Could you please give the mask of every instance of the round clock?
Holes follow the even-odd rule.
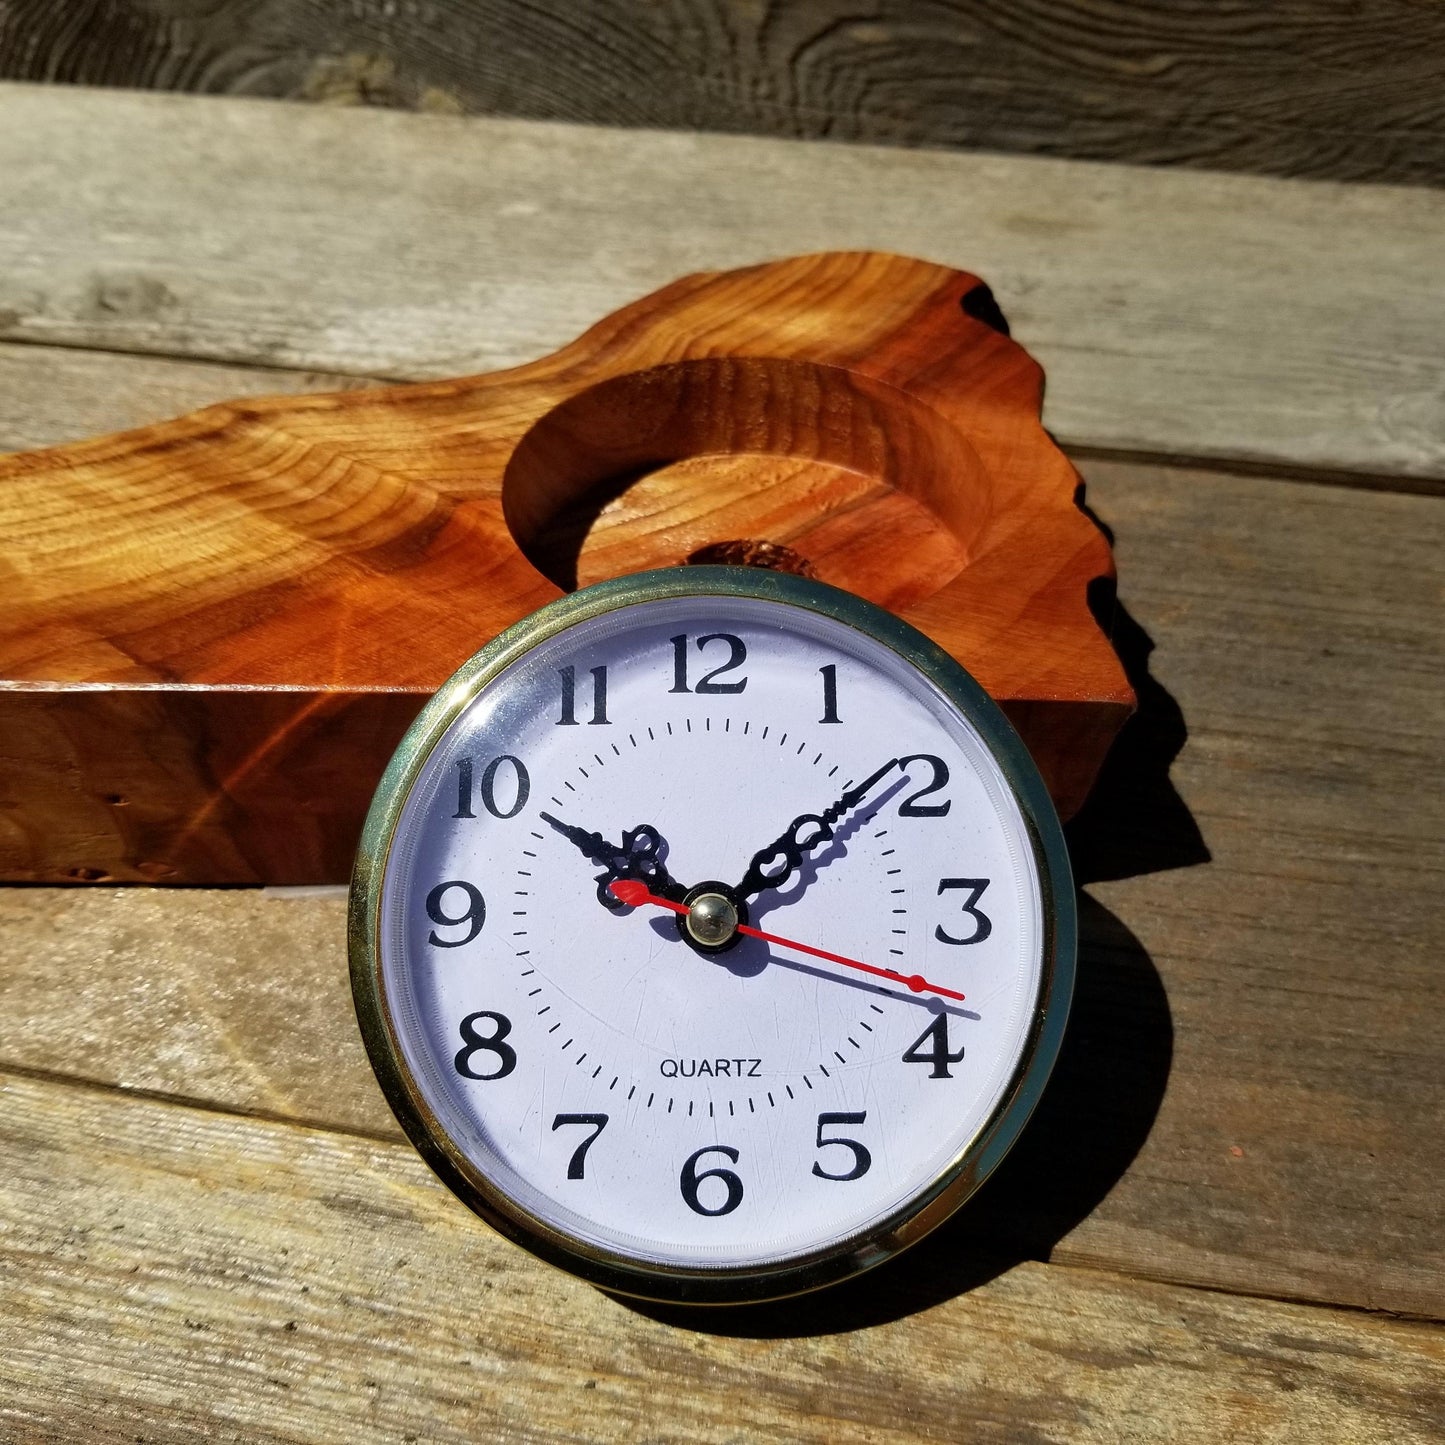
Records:
[[[821,583],[756,569],[691,567],[631,576],[574,593],[511,628],[467,662],[424,708],[387,770],[366,823],[351,893],[352,984],[363,1034],[383,1090],[410,1138],[449,1187],[502,1232],[547,1259],[621,1293],[674,1301],[739,1302],[792,1294],[865,1270],[915,1241],[954,1210],[1001,1160],[1034,1108],[1058,1049],[1073,983],[1073,889],[1057,820],[1036,769],[999,709],[948,655],[889,613]]]

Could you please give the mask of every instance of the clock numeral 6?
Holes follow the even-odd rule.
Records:
[[[530,778],[524,764],[514,755],[501,755],[490,762],[483,772],[480,784],[481,801],[486,811],[496,818],[504,820],[516,816],[525,806],[530,793]],[[456,819],[468,819],[476,816],[472,810],[473,790],[473,763],[471,757],[457,759],[458,782],[457,811],[451,816]],[[503,763],[511,765],[515,781],[514,797],[510,808],[504,809],[498,806],[496,795],[496,780],[499,769]]]
[[[969,945],[983,942],[991,935],[993,923],[977,906],[978,901],[989,884],[989,879],[940,879],[937,892],[941,895],[946,891],[968,889],[969,893],[963,905],[963,912],[974,920],[974,930],[966,937],[955,937],[945,931],[941,924],[935,927],[935,937],[941,942],[952,945]]]
[[[903,1062],[931,1064],[930,1078],[953,1078],[948,1065],[963,1060],[966,1049],[962,1046],[955,1052],[950,1052],[947,1022],[948,1014],[940,1012],[918,1038],[909,1047],[901,1057]],[[930,1046],[926,1049],[922,1048],[926,1044]]]
[[[454,1057],[455,1068],[462,1077],[475,1080],[488,1081],[503,1078],[513,1072],[517,1064],[517,1054],[511,1046],[504,1042],[512,1027],[510,1020],[496,1012],[483,1010],[470,1014],[461,1021],[460,1030],[463,1046]],[[472,1067],[473,1057],[480,1052],[495,1054],[498,1066],[490,1072],[480,1072]],[[481,1020],[491,1021],[495,1029],[488,1037],[477,1033],[477,1023]]]
[[[871,1165],[871,1153],[863,1144],[855,1140],[842,1137],[825,1138],[823,1131],[826,1126],[842,1124],[852,1125],[865,1123],[866,1111],[851,1113],[822,1113],[818,1116],[816,1142],[819,1149],[832,1145],[842,1146],[852,1151],[854,1157],[853,1166],[845,1173],[831,1173],[824,1170],[818,1162],[813,1162],[812,1173],[819,1178],[843,1182],[858,1179],[868,1171]]]
[[[742,1182],[736,1174],[726,1168],[718,1167],[698,1172],[696,1166],[703,1156],[715,1153],[725,1155],[733,1164],[739,1160],[739,1151],[728,1146],[716,1145],[702,1148],[692,1154],[683,1165],[680,1178],[682,1196],[690,1208],[699,1214],[714,1217],[730,1213],[737,1209],[743,1198],[744,1191]],[[701,1182],[710,1179],[720,1180],[726,1191],[726,1198],[717,1208],[706,1207],[699,1197]]]
[[[562,1114],[558,1113],[551,1128],[554,1132],[560,1127],[571,1125],[581,1125],[591,1127],[593,1131],[578,1144],[571,1157],[566,1176],[569,1180],[580,1180],[584,1178],[584,1165],[587,1152],[608,1123],[609,1115],[600,1113],[580,1114]]]
[[[427,894],[425,905],[427,915],[433,923],[446,927],[468,926],[465,935],[457,938],[443,938],[433,929],[427,939],[433,946],[449,948],[460,947],[472,941],[480,932],[485,921],[486,909],[482,894],[473,884],[460,880],[451,880],[439,884]],[[449,915],[443,908],[443,901],[449,890],[461,890],[468,902],[463,912]]]

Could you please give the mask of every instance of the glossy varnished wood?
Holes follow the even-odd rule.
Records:
[[[486,640],[579,582],[686,561],[710,545],[741,539],[788,545],[822,578],[895,609],[957,657],[1014,716],[1066,816],[1077,810],[1133,697],[1092,608],[1113,575],[1106,537],[1076,504],[1077,474],[1039,426],[1040,370],[1006,334],[988,290],[976,277],[900,257],[837,253],[684,280],[606,319],[561,353],[505,374],[324,396],[239,400],[126,435],[0,460],[0,556],[16,584],[0,630],[0,746],[16,788],[0,864],[9,878],[202,882],[317,882],[343,879],[380,767],[422,699]]]

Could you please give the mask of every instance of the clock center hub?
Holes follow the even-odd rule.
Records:
[[[694,950],[706,954],[713,954],[727,950],[742,940],[737,927],[748,920],[745,908],[726,885],[711,881],[697,885],[682,899],[688,906],[687,914],[677,917],[678,931]]]
[[[729,899],[722,894],[709,892],[702,895],[693,901],[686,916],[686,926],[692,938],[705,946],[716,947],[727,942],[734,936],[739,919],[737,909]]]

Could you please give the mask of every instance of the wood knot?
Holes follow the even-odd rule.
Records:
[[[807,559],[789,547],[768,541],[736,539],[707,545],[692,552],[685,559],[688,565],[729,565],[765,568],[817,580],[818,574]]]

